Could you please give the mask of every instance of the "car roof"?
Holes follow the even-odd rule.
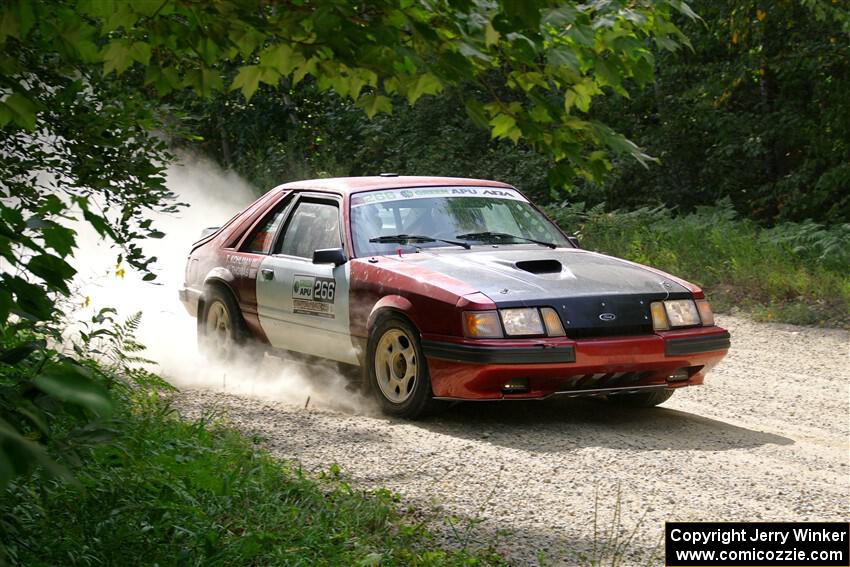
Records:
[[[508,188],[514,188],[509,184],[497,181],[465,178],[443,177],[382,175],[381,176],[345,177],[297,181],[280,185],[276,189],[290,190],[299,189],[312,189],[336,193],[344,195],[365,191],[417,187],[450,186],[478,186]]]

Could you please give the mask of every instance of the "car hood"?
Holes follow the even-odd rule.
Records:
[[[653,333],[649,304],[656,300],[690,298],[693,294],[674,278],[634,263],[608,256],[578,249],[543,249],[538,247],[512,246],[470,251],[455,250],[425,251],[403,256],[402,261],[458,280],[488,296],[500,308],[531,306],[550,306],[557,309],[568,336],[574,338],[643,334]]]
[[[404,256],[405,261],[459,280],[485,294],[497,303],[535,301],[542,299],[566,297],[594,297],[618,295],[690,296],[688,290],[671,278],[637,264],[605,255],[577,249],[554,249],[528,248],[523,246],[482,251],[426,251]]]

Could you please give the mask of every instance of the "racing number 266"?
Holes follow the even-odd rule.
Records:
[[[332,302],[334,301],[335,285],[335,281],[326,279],[316,279],[314,286],[313,295],[315,300],[321,301]]]

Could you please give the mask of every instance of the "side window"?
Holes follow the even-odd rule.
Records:
[[[312,258],[314,251],[318,249],[337,248],[341,246],[339,227],[339,210],[337,204],[303,201],[297,205],[288,225],[276,252],[281,254],[305,258]]]
[[[285,216],[288,206],[284,205],[277,208],[277,210],[269,214],[255,229],[242,248],[242,252],[247,252],[261,254],[269,254],[276,234]]]

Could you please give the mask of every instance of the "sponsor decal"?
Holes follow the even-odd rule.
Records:
[[[436,197],[481,197],[523,201],[527,201],[518,192],[512,189],[488,187],[427,187],[423,188],[412,188],[376,191],[354,194],[351,199],[351,206],[355,207],[384,202],[398,201]]]
[[[297,313],[328,318],[334,318],[335,283],[336,279],[295,274],[293,280],[292,294],[293,302],[293,311]]]
[[[235,277],[256,277],[256,265],[259,261],[253,257],[248,255],[232,254],[227,254],[225,261],[226,266]]]

